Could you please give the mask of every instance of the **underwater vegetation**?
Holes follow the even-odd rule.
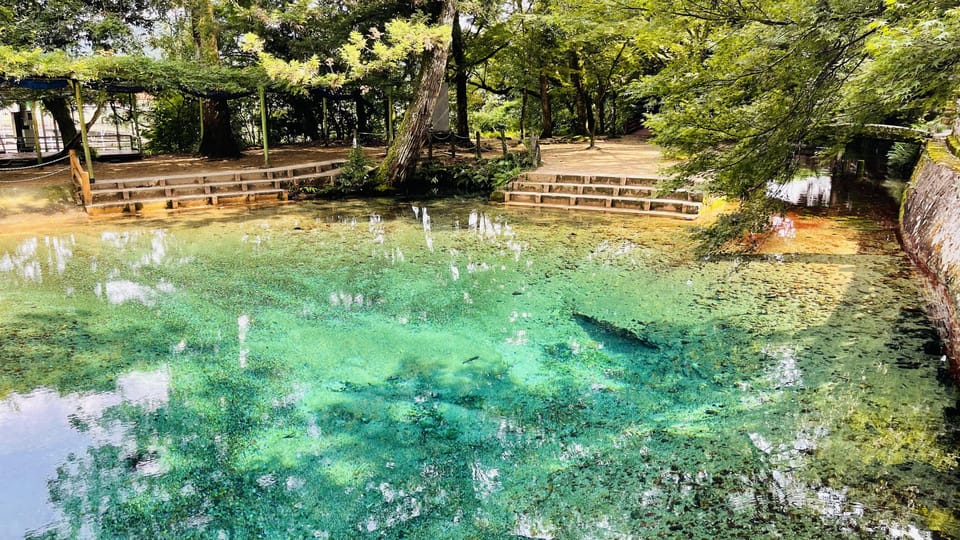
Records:
[[[0,537],[245,538],[745,538],[959,538],[957,391],[945,383],[941,353],[906,258],[882,238],[889,231],[841,223],[862,250],[848,254],[806,254],[698,261],[689,257],[682,225],[659,220],[510,213],[469,200],[402,206],[384,202],[307,204],[171,222],[101,223],[79,230],[0,236]],[[14,480],[11,464],[30,464]]]

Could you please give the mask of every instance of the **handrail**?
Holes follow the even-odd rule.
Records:
[[[92,191],[89,177],[89,173],[84,170],[76,154],[75,150],[69,149],[71,178],[80,191],[81,198],[85,207],[92,204]]]

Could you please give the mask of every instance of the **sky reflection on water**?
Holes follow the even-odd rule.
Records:
[[[849,229],[863,247],[854,255],[807,254],[691,262],[683,225],[659,220],[513,213],[468,201],[409,205],[319,204],[248,212],[238,217],[130,224],[125,230],[107,223],[61,235],[0,237],[0,377],[0,467],[0,518],[16,536],[50,522],[53,536],[245,537],[540,537],[720,537],[929,537],[931,528],[956,536],[956,445],[944,415],[958,395],[938,380],[940,366],[931,325],[917,308],[922,298],[904,256],[866,237],[879,231]]]

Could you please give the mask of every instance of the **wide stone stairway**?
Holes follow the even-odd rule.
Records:
[[[583,210],[660,216],[692,220],[697,218],[703,205],[703,193],[692,188],[682,188],[663,193],[658,184],[663,180],[656,177],[621,175],[564,174],[529,172],[523,174],[508,185],[504,193],[504,201],[507,205],[570,210]]]

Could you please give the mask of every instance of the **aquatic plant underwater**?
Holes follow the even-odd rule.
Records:
[[[510,212],[470,200],[407,206],[376,202],[314,203],[164,221],[102,222],[73,230],[0,235],[0,537],[300,538],[604,538],[875,537],[905,538],[960,537],[956,390],[944,382],[940,346],[923,310],[918,280],[888,232],[851,219],[838,229],[858,246],[838,254],[806,254],[705,261],[692,260],[682,224],[641,218]]]

